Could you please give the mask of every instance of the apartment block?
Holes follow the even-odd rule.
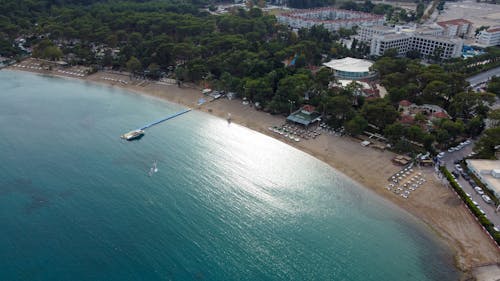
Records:
[[[500,45],[500,27],[495,27],[497,28],[493,28],[486,30],[481,31],[478,37],[477,42],[477,43],[486,47],[495,46]]]
[[[450,37],[461,37],[463,38],[468,37],[470,32],[472,28],[472,22],[469,21],[464,19],[454,19],[452,20],[437,22],[437,25],[441,26],[444,30],[444,35]]]
[[[297,10],[291,12],[282,14],[277,16],[277,20],[281,23],[297,29],[302,28],[309,28],[315,25],[323,25],[328,31],[336,31],[342,28],[350,29],[350,28],[364,24],[368,24],[373,26],[382,25],[385,21],[384,16],[361,12],[337,9],[327,7],[324,8]]]
[[[463,40],[456,37],[447,36],[446,29],[439,25],[417,26],[402,25],[393,27],[381,26],[369,26],[365,25],[360,27],[359,37],[361,41],[370,42],[370,54],[379,56],[389,49],[397,49],[399,56],[405,56],[410,51],[415,50],[419,51],[422,56],[427,57],[432,56],[437,48],[439,48],[441,56],[444,59],[461,56],[463,44]]]

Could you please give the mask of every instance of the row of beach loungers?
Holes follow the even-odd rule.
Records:
[[[280,135],[287,139],[292,140],[299,143],[300,139],[297,135],[290,132],[290,133],[284,130],[283,129],[276,126],[272,127],[269,127],[269,130],[274,132],[275,133]]]
[[[85,70],[78,70],[74,72],[72,71],[57,70],[57,72],[61,73],[75,76],[79,77],[83,77],[85,76],[84,71]]]
[[[308,139],[312,138],[314,139],[320,135],[321,135],[321,128],[317,127],[313,129],[305,129],[302,127],[295,125],[285,123],[281,126],[275,128],[277,129],[284,132],[284,133],[291,134],[293,135],[307,140]]]
[[[128,82],[120,79],[116,79],[108,77],[104,77],[103,79],[108,81],[119,82],[124,84],[128,84]]]
[[[38,64],[14,64],[13,66],[15,67],[22,68],[38,70],[42,70],[42,67]]]
[[[15,64],[12,66],[20,68],[37,70],[41,70],[43,69],[39,63],[30,63],[26,64]],[[60,69],[56,71],[63,74],[71,75],[79,77],[84,77],[86,72],[86,70],[82,69],[70,71],[60,70]]]
[[[402,170],[394,175],[390,179],[391,183],[387,186],[387,190],[391,191],[396,194],[399,195],[405,199],[408,199],[411,193],[416,190],[426,182],[425,178],[420,172],[415,174],[412,168],[407,167]]]

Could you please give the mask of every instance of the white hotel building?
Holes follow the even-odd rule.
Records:
[[[385,21],[384,16],[354,11],[336,9],[327,7],[323,8],[300,10],[296,10],[292,12],[282,14],[277,16],[277,20],[281,23],[296,29],[303,28],[309,28],[315,25],[323,25],[328,31],[336,31],[342,28],[350,29],[351,28],[363,24],[367,24],[375,26],[378,25],[382,25]]]
[[[497,28],[493,28],[486,30],[481,31],[478,37],[477,43],[486,47],[495,46],[500,45],[500,27],[495,27]]]
[[[381,56],[389,49],[396,49],[399,56],[404,56],[410,51],[415,50],[419,51],[422,56],[427,57],[432,56],[437,48],[441,48],[441,58],[446,59],[456,57],[460,57],[462,53],[463,40],[456,38],[452,38],[443,35],[444,29],[439,26],[427,26],[418,28],[410,26],[398,26],[394,27],[380,26],[362,26],[360,29],[360,40],[365,41],[370,43],[370,55]]]

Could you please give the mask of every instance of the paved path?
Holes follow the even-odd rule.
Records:
[[[479,206],[486,214],[488,218],[495,226],[500,227],[500,213],[495,212],[495,208],[493,204],[488,204],[483,200],[479,194],[477,194],[472,185],[461,176],[456,179],[462,186],[463,190],[471,195],[473,201],[478,202]],[[461,150],[449,153],[450,152],[445,152],[445,156],[440,160],[445,163],[446,168],[451,172],[455,169],[454,161],[463,159],[467,155],[472,152],[473,142],[463,148]]]
[[[500,67],[499,67],[492,69],[478,74],[465,79],[471,84],[469,85],[474,86],[483,82],[485,82],[491,78],[493,76],[500,76]]]

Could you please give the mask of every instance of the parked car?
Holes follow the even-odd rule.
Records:
[[[474,186],[474,190],[480,195],[483,195],[484,193],[484,192],[480,187],[476,186],[475,188]]]
[[[472,198],[471,194],[466,192],[467,193],[465,193],[467,197]]]
[[[459,178],[460,174],[460,173],[456,171],[452,171],[452,175],[453,175],[457,178]]]
[[[484,201],[489,204],[492,204],[493,202],[491,199],[488,195],[483,195],[481,196]]]
[[[472,201],[472,202],[475,206],[479,206],[479,205],[476,201]]]

